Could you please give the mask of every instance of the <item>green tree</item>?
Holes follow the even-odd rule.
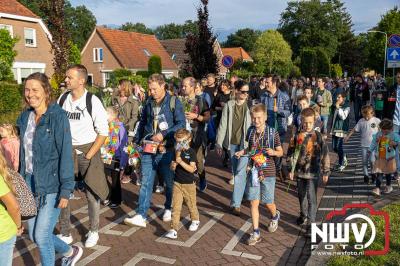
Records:
[[[77,45],[75,44],[71,41],[68,42],[69,48],[69,54],[68,61],[68,65],[76,64],[80,64],[81,62],[81,56],[80,51]]]
[[[186,36],[185,51],[189,56],[190,60],[186,60],[184,64],[184,72],[196,78],[201,78],[210,73],[217,73],[218,68],[217,63],[217,57],[214,52],[214,44],[216,39],[208,22],[209,18],[208,7],[208,0],[201,0],[202,6],[198,7],[197,10],[198,19],[197,23],[198,29],[198,33],[190,33]]]
[[[331,76],[336,78],[337,77],[342,77],[343,73],[342,67],[338,64],[331,64]]]
[[[162,73],[162,68],[161,57],[156,55],[154,55],[150,57],[148,63],[148,74],[151,75],[157,73]]]
[[[52,1],[43,1],[40,6],[43,13],[47,15],[47,24],[50,31],[52,35],[52,40],[51,44],[52,50],[54,56],[53,60],[54,74],[54,79],[56,84],[58,84],[64,80],[69,57],[70,47],[69,43],[70,37],[69,30],[68,32],[65,17],[65,0],[54,0]],[[56,90],[56,95],[58,92]]]
[[[64,13],[63,16],[65,20],[67,27],[68,34],[72,40],[77,45],[79,49],[82,49],[84,45],[90,36],[96,25],[96,19],[92,12],[82,5],[75,7],[72,6],[69,0],[65,0],[63,4]],[[43,20],[49,28],[49,31],[51,26],[49,22],[49,18],[50,14],[46,10],[41,7],[51,1],[35,0],[17,0],[21,3],[28,8],[37,15],[43,19]]]
[[[125,31],[136,32],[146,34],[154,34],[153,30],[149,28],[147,28],[145,24],[139,22],[134,24],[130,22],[128,22],[124,24],[118,29]]]
[[[255,43],[254,53],[254,58],[257,64],[264,65],[267,72],[279,74],[283,76],[287,76],[291,69],[293,64],[291,60],[292,55],[292,51],[288,43],[284,40],[282,35],[278,31],[274,30],[267,30],[261,34],[258,38]]]
[[[368,44],[367,49],[368,53],[367,66],[380,72],[383,73],[384,52],[385,44],[385,36],[380,33],[368,33],[367,42]],[[385,32],[389,35],[397,33],[400,33],[400,9],[397,7],[395,7],[382,16],[381,20],[378,22],[377,26],[372,29],[373,30]]]
[[[197,22],[191,20],[187,20],[184,24],[178,24],[172,23],[159,26],[155,29],[155,33],[158,39],[164,40],[167,39],[176,39],[185,38],[189,33],[196,34],[198,33],[198,29]]]
[[[248,28],[243,28],[245,29],[240,29],[234,33],[230,34],[227,38],[227,41],[222,45],[225,47],[241,47],[248,52],[252,52],[254,48],[257,38],[261,35],[261,31],[255,30]]]
[[[288,6],[281,15],[279,30],[290,44],[293,50],[294,57],[299,56],[301,48],[308,47],[323,47],[329,59],[335,56],[339,43],[345,33],[349,30],[348,27],[351,23],[351,18],[349,23],[349,15],[340,0],[328,0],[323,2],[319,0],[311,0],[309,1],[296,1],[288,2]]]
[[[300,59],[301,60],[300,65],[301,73],[304,75],[309,77],[314,76],[330,76],[330,64],[328,56],[323,48],[319,47],[311,48],[313,47],[306,47],[301,50]]]
[[[17,54],[17,53],[14,49],[15,44],[17,43],[18,39],[16,38],[11,37],[11,36],[8,30],[4,29],[0,29],[0,81],[8,80],[12,80],[13,78],[13,74],[11,70],[14,59]]]
[[[65,13],[66,25],[73,42],[77,45],[78,49],[82,49],[89,38],[95,27],[97,22],[95,17],[90,10],[87,9],[84,5],[78,6],[74,8],[66,1]]]

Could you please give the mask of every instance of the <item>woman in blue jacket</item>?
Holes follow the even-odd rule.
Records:
[[[63,265],[74,265],[82,255],[82,249],[77,246],[70,246],[55,236],[53,231],[58,219],[61,209],[67,207],[69,197],[74,187],[74,177],[72,153],[72,143],[69,122],[65,112],[57,104],[51,104],[51,88],[47,76],[41,73],[32,73],[24,82],[24,99],[28,109],[22,113],[18,119],[17,124],[20,130],[20,173],[25,179],[36,199],[38,210],[37,216],[28,220],[29,235],[31,240],[37,244],[40,252],[41,262],[43,266],[54,265],[55,261],[55,251],[63,255]]]

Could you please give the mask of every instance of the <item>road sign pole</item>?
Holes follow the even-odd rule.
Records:
[[[387,51],[387,46],[388,40],[387,33],[385,33],[385,54],[384,61],[383,76],[385,80],[386,68],[386,67],[387,53],[386,55]]]

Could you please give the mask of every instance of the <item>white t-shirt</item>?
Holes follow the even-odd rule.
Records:
[[[72,145],[82,145],[94,142],[98,134],[99,135],[104,136],[108,136],[108,130],[107,113],[102,103],[98,97],[94,95],[92,97],[92,117],[89,113],[86,107],[86,99],[87,89],[85,92],[78,100],[74,101],[72,99],[71,93],[69,93],[62,107],[67,113],[70,124],[72,140]],[[57,100],[59,101],[61,97]]]
[[[363,118],[361,118],[358,122],[355,127],[355,131],[361,133],[361,146],[364,147],[370,147],[373,137],[373,135],[377,133],[379,129],[379,124],[381,120],[375,117],[371,117],[368,121]]]

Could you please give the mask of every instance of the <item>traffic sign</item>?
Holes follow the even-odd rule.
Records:
[[[387,67],[390,68],[395,68],[400,67],[400,47],[389,47],[391,48],[387,48]]]
[[[229,55],[225,55],[224,57],[223,55],[222,61],[222,65],[226,67],[227,68],[231,68],[233,66],[234,62],[234,61],[233,57]]]
[[[400,34],[393,34],[389,37],[388,41],[388,45],[391,47],[400,47]]]

